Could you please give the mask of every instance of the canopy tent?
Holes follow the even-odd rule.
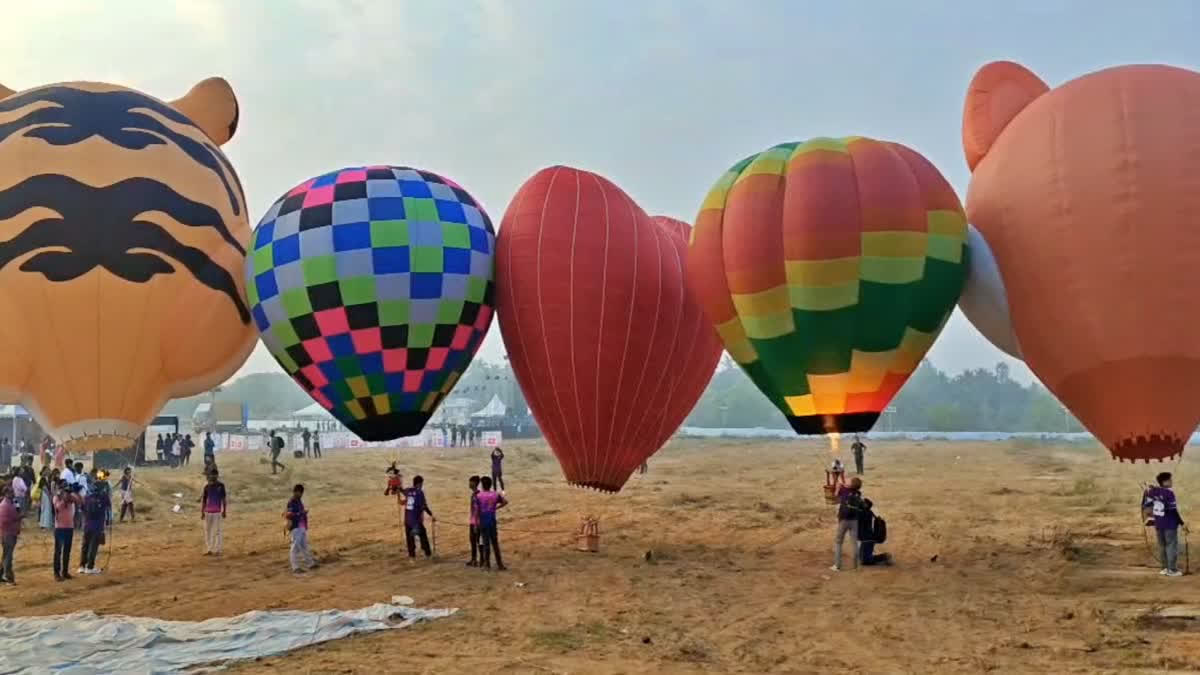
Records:
[[[31,415],[22,407],[17,405],[8,404],[4,405],[0,405],[0,419],[27,418]]]
[[[314,403],[289,415],[292,419],[303,420],[327,420],[334,419],[333,415],[325,408],[318,403]]]
[[[482,418],[505,417],[507,410],[505,405],[495,393],[488,404],[482,409],[472,414],[471,418]]]

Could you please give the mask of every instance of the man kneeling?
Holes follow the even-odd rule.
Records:
[[[870,499],[864,499],[864,508],[860,516],[858,530],[860,561],[861,565],[889,565],[893,562],[889,553],[874,553],[875,546],[886,542],[886,521],[873,513],[873,504]]]

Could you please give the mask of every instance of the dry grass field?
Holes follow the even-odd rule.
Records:
[[[59,614],[86,608],[101,612],[195,620],[259,609],[356,608],[406,593],[421,607],[460,607],[454,618],[322,645],[233,668],[241,673],[453,673],[928,672],[1069,673],[1200,672],[1200,618],[1200,576],[1160,578],[1148,554],[1138,520],[1139,483],[1168,465],[1118,465],[1097,446],[1058,446],[1035,443],[874,442],[869,448],[865,491],[889,525],[888,551],[899,561],[894,567],[830,572],[834,512],[822,502],[820,487],[829,452],[820,442],[677,441],[651,460],[649,474],[633,477],[620,495],[604,495],[567,486],[544,444],[506,445],[509,509],[502,513],[500,536],[510,571],[490,574],[465,567],[467,476],[488,466],[484,450],[329,451],[323,460],[288,460],[288,471],[274,477],[256,454],[225,456],[220,465],[232,498],[223,558],[204,558],[197,506],[201,468],[139,470],[139,522],[116,526],[110,568],[102,575],[56,584],[51,577],[49,537],[33,530],[18,548],[17,587],[0,587],[0,611],[7,615]],[[422,472],[431,507],[439,515],[436,561],[406,562],[394,499],[382,497],[385,466],[397,456],[408,477]],[[280,513],[293,483],[306,483],[312,546],[323,567],[306,577],[290,575]],[[1200,467],[1183,460],[1177,482],[1184,517],[1200,518]],[[601,517],[602,549],[592,554],[576,551],[572,534],[584,512]],[[183,493],[183,513],[172,513],[173,493]]]

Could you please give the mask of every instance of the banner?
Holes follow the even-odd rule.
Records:
[[[321,432],[320,437],[322,452],[332,449],[351,449],[355,450],[383,448],[445,448],[449,446],[447,435],[443,430],[428,429],[415,436],[383,442],[371,442],[363,441],[351,432],[346,431],[332,432]],[[267,447],[266,436],[256,432],[249,433],[218,433],[213,435],[216,450],[233,452],[238,451],[261,451]],[[502,434],[499,430],[479,432],[476,446],[493,447],[500,445],[502,440]],[[302,435],[291,431],[279,431],[285,442],[285,451],[303,449]]]

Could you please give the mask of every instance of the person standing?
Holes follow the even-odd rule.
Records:
[[[1178,549],[1178,531],[1181,527],[1187,534],[1187,528],[1179,512],[1176,497],[1173,490],[1172,473],[1163,471],[1156,476],[1157,485],[1151,487],[1146,491],[1143,501],[1143,506],[1149,513],[1155,527],[1163,566],[1160,572],[1163,576],[1176,577],[1184,575],[1177,567]]]
[[[496,515],[498,509],[505,507],[508,503],[503,495],[492,490],[493,485],[490,477],[484,476],[481,480],[482,489],[475,497],[479,514],[480,525],[481,567],[485,569],[491,569],[491,557],[494,552],[498,571],[503,571],[507,569],[503,564],[498,539],[498,525]]]
[[[276,431],[272,430],[268,438],[271,461],[272,475],[276,475],[276,467],[286,471],[286,466],[277,460],[278,459],[285,445],[282,437],[276,434]]]
[[[11,471],[9,485],[12,502],[19,513],[23,518],[27,510],[26,504],[29,488],[28,484],[23,477],[22,467],[14,467]]]
[[[0,583],[6,583],[15,584],[13,569],[13,558],[22,523],[22,514],[17,510],[11,486],[1,486],[0,491],[0,548],[2,552],[0,559]]]
[[[201,499],[202,512],[201,517],[204,523],[205,545],[205,555],[211,555],[220,556],[222,551],[222,529],[227,510],[227,493],[224,484],[218,480],[218,472],[215,468],[208,473],[206,484],[202,492]]]
[[[424,524],[424,517],[426,513],[436,521],[435,517],[428,505],[423,489],[423,479],[422,475],[415,475],[412,481],[412,487],[406,490],[405,520],[406,544],[410,562],[415,561],[416,555],[416,541],[419,537],[422,550],[427,558],[433,556],[427,531]]]
[[[504,491],[503,471],[502,462],[503,464],[504,454],[501,447],[497,446],[493,450],[491,454],[491,481],[499,490]]]
[[[312,435],[313,452],[315,458],[322,458],[321,447],[321,442],[319,432],[319,430],[315,430]]]
[[[851,447],[856,467],[856,474],[860,475],[865,473],[864,462],[864,456],[866,448],[859,435],[855,434],[855,439]]]
[[[211,432],[206,432],[203,446],[204,456],[203,454],[204,463],[206,468],[215,464],[215,442],[212,437]]]
[[[309,458],[311,455],[311,432],[305,427],[302,432],[303,449],[305,458]]]
[[[0,438],[0,473],[6,470],[11,466],[12,456],[12,447],[7,438]]]
[[[55,526],[54,537],[55,543],[53,561],[54,575],[57,582],[73,578],[69,573],[70,561],[70,550],[72,545],[77,507],[82,504],[82,498],[73,484],[69,484],[66,480],[61,480],[56,488],[53,503],[55,515]]]
[[[118,484],[121,501],[121,508],[119,518],[119,522],[124,522],[127,511],[132,522],[136,522],[134,504],[134,492],[133,494],[134,481],[132,477],[132,468],[126,467]]]
[[[469,536],[471,556],[470,560],[467,564],[468,567],[477,567],[479,564],[479,513],[478,504],[476,497],[479,491],[480,476],[474,475],[469,478],[468,484],[470,492],[469,513]]]
[[[842,548],[845,537],[849,535],[851,542],[851,547],[855,570],[859,565],[858,526],[864,506],[861,493],[862,481],[859,477],[851,478],[850,483],[839,491],[838,498],[838,522],[835,536],[834,549],[834,563],[830,570],[835,571],[842,571]]]
[[[157,459],[161,464],[166,458],[165,453],[166,445],[162,434],[160,432],[157,436],[155,446]]]
[[[85,574],[98,574],[103,571],[96,568],[95,563],[100,546],[103,542],[105,527],[111,515],[111,501],[106,489],[93,489],[85,499],[82,508],[84,516],[82,557],[80,573]]]
[[[295,484],[292,499],[288,502],[284,516],[288,522],[288,527],[291,537],[291,546],[289,558],[293,574],[303,574],[305,570],[302,564],[307,563],[308,569],[313,569],[319,566],[311,554],[308,541],[308,512],[302,501],[305,487],[301,484]]]
[[[53,492],[60,479],[59,469],[53,469],[39,478],[40,498],[40,503],[39,528],[53,532],[54,526]]]

